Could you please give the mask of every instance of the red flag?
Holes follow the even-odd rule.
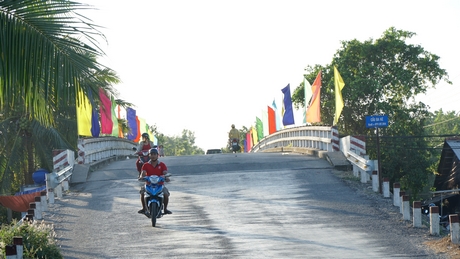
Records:
[[[266,106],[268,107],[268,116],[269,134],[275,133],[276,131],[276,120],[275,111],[270,106]]]
[[[251,136],[252,132],[251,134],[252,128],[248,133],[247,131],[246,138],[246,152],[249,153],[252,148],[252,138]]]
[[[102,88],[99,88],[99,95],[101,102],[100,112],[101,116],[101,133],[104,134],[112,134],[113,126],[113,122],[111,113],[112,105],[111,101],[107,96]]]
[[[321,80],[321,72],[320,70],[313,84],[312,85],[312,91],[313,93],[310,105],[307,111],[306,118],[307,118],[307,122],[321,122],[320,111],[320,100]]]

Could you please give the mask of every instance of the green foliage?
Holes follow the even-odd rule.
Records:
[[[19,225],[16,221],[9,225],[2,225],[0,229],[0,255],[5,258],[5,246],[8,245],[13,244],[13,238],[20,235],[23,239],[24,253],[24,258],[37,258],[58,259],[63,258],[55,241],[55,233],[51,226],[42,223],[34,223],[24,222]]]
[[[428,144],[426,138],[419,138],[415,141],[408,141],[399,137],[422,136],[424,132],[423,127],[430,117],[426,104],[414,102],[414,98],[417,94],[425,93],[428,88],[433,87],[441,80],[451,83],[445,70],[440,68],[438,56],[427,51],[422,46],[405,43],[416,34],[391,27],[383,33],[382,37],[376,40],[371,39],[361,42],[357,40],[343,41],[339,50],[335,53],[331,64],[311,66],[307,67],[305,76],[311,84],[320,70],[322,71],[321,106],[321,116],[324,124],[332,124],[335,112],[335,100],[333,66],[336,66],[345,83],[342,93],[344,105],[337,127],[341,135],[356,135],[375,136],[374,129],[368,129],[365,125],[365,116],[385,113],[389,118],[389,127],[381,129],[382,141],[381,157],[382,175],[390,178],[391,182],[400,181],[403,187],[416,196],[428,182],[432,160],[432,151],[428,149]],[[304,99],[303,82],[293,93],[293,102],[296,107],[304,107]],[[375,140],[367,142],[367,150],[372,159],[376,159],[376,145],[372,146]],[[390,144],[386,143],[392,137],[398,138],[401,143],[395,142]]]
[[[155,136],[158,140],[158,145],[163,145],[165,154],[165,156],[173,156],[196,155],[200,155],[205,153],[203,150],[195,145],[195,137],[194,132],[190,131],[191,130],[184,129],[181,136],[167,136],[160,132],[159,131],[156,125],[150,127],[150,129]]]
[[[313,82],[319,70],[322,70],[321,107],[321,113],[323,124],[332,124],[335,111],[335,100],[333,70],[333,64],[337,67],[345,83],[342,93],[344,103],[344,107],[337,127],[340,133],[346,135],[367,135],[372,132],[365,127],[365,116],[377,114],[388,114],[393,123],[393,113],[406,108],[417,94],[425,93],[428,88],[432,87],[441,80],[451,83],[447,79],[447,72],[438,65],[439,57],[425,50],[420,46],[405,43],[416,34],[391,28],[384,32],[383,36],[375,41],[371,39],[363,42],[357,40],[343,41],[341,47],[334,56],[331,64],[311,66],[307,67],[307,72],[305,76],[309,82]],[[292,99],[294,104],[298,107],[304,107],[304,93],[302,87],[298,87],[294,92]],[[426,111],[426,105],[411,103]]]
[[[95,107],[99,105],[98,92],[100,88],[113,93],[110,84],[120,82],[113,70],[100,66],[95,59],[103,54],[98,48],[96,38],[105,38],[90,21],[75,12],[89,7],[82,4],[65,0],[40,1],[32,0],[19,0],[17,1],[0,1],[0,25],[3,37],[0,46],[0,108],[2,112],[0,120],[0,141],[2,147],[0,151],[0,193],[7,194],[16,191],[19,184],[33,184],[31,175],[39,167],[52,170],[52,149],[77,149],[76,106],[76,91],[79,86],[87,95],[92,94]]]
[[[426,135],[460,135],[460,114],[453,111],[449,111],[444,113],[442,109],[440,109],[431,114],[426,120],[426,125],[424,126]]]

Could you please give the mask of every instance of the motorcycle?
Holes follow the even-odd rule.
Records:
[[[236,152],[240,150],[240,147],[237,139],[235,138],[234,137],[231,141],[231,148],[233,152]]]
[[[142,179],[146,180],[144,197],[146,208],[145,215],[151,219],[152,227],[155,227],[157,218],[161,218],[163,209],[163,201],[164,197],[163,190],[165,178],[160,176],[147,176]]]
[[[138,172],[138,178],[140,175],[141,171],[140,169],[144,163],[148,162],[150,158],[149,155],[149,150],[143,150],[136,153],[134,153],[138,156],[138,160],[136,161],[136,165]],[[133,150],[135,151],[137,150],[134,146]]]

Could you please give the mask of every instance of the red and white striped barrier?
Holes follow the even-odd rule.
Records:
[[[366,140],[365,136],[350,136],[350,150],[359,155],[362,156],[366,155]]]
[[[333,151],[340,151],[340,142],[338,129],[336,127],[333,127],[331,128],[332,136],[331,140],[332,146]]]

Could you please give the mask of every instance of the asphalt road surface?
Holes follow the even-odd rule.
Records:
[[[116,161],[90,174],[86,183],[72,185],[69,193],[52,205],[46,220],[53,222],[61,250],[65,259],[106,258],[393,258],[442,258],[428,253],[418,241],[409,241],[403,230],[385,227],[387,218],[372,206],[372,202],[345,185],[332,173],[333,169],[327,161],[316,157],[294,154],[257,153],[253,154],[221,154],[162,158],[173,175],[167,186],[171,193],[169,209],[174,213],[158,219],[156,227],[152,227],[149,218],[136,212],[141,208],[139,197],[140,183],[136,180],[135,159]]]

